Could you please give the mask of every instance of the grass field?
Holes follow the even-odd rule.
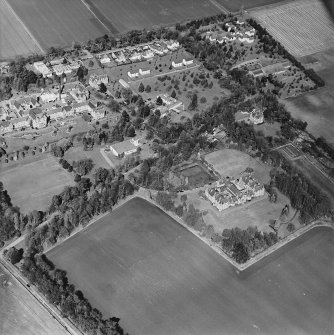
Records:
[[[328,49],[334,45],[334,27],[330,18],[323,4],[318,0],[300,0],[270,8],[260,9],[250,13],[268,30],[271,35],[281,43],[289,52],[298,57],[308,55]]]
[[[320,53],[315,54],[314,56],[319,62],[313,66],[315,70],[325,82],[326,86],[320,89],[299,96],[295,98],[291,98],[283,102],[291,113],[293,117],[298,118],[309,123],[307,128],[315,137],[323,136],[334,146],[334,63],[334,47],[333,49]]]
[[[79,42],[83,42],[93,38],[101,36],[109,32],[93,15],[80,0],[56,0],[27,0],[23,1],[19,0],[7,0],[15,11],[41,45],[46,49],[52,46],[70,46],[73,41]]]
[[[154,26],[168,25],[182,21],[214,15],[220,12],[218,8],[212,4],[210,0],[185,0],[181,1],[177,0],[170,0],[166,1],[162,0],[125,0],[121,1],[115,0],[89,0],[88,3],[94,7],[92,7],[95,13],[100,17],[99,13],[103,13],[103,16],[107,18],[119,32],[123,33],[130,30],[148,28]]]
[[[54,320],[51,316],[22,286],[17,284],[11,276],[9,276],[0,266],[0,334],[7,335],[16,335],[20,334],[29,335],[64,335],[68,334],[58,322]],[[3,281],[5,278],[11,283],[7,286],[2,286]]]
[[[261,197],[255,198],[243,205],[230,208],[220,212],[207,200],[199,197],[198,192],[187,193],[187,204],[193,204],[196,209],[206,213],[203,217],[204,222],[208,225],[212,225],[216,233],[222,233],[224,229],[230,229],[235,228],[246,229],[250,226],[258,226],[259,231],[268,232],[273,232],[269,225],[274,220],[279,219],[281,212],[285,205],[290,205],[290,202],[288,198],[279,192],[277,202],[273,203],[270,202],[267,195]],[[296,227],[299,227],[298,216],[296,216],[295,220],[292,220]],[[288,219],[292,218],[296,210],[291,209]],[[279,231],[279,236],[283,236],[287,232],[283,229]]]
[[[282,334],[282,329],[289,334],[328,334],[329,329],[333,329],[333,269],[334,235],[333,231],[323,230],[312,232],[289,246],[280,254],[271,256],[270,263],[262,263],[261,271],[251,269],[239,277],[232,267],[209,247],[156,207],[139,198],[135,198],[75,236],[48,252],[48,257],[58,266],[66,271],[70,280],[82,291],[89,301],[106,315],[116,315],[121,318],[121,324],[129,334],[154,334],[158,335],[181,334],[203,335],[246,334]]]
[[[26,55],[34,53],[39,53],[44,52],[40,48],[31,37],[26,30],[24,26],[20,21],[11,8],[5,0],[0,0],[0,59],[10,59],[15,57],[18,55]]]
[[[80,147],[73,147],[71,148],[65,153],[64,158],[69,162],[72,164],[73,161],[78,161],[82,159],[92,159],[94,163],[94,165],[93,169],[89,175],[89,177],[93,175],[94,172],[97,168],[102,167],[107,169],[111,169],[109,165],[101,154],[100,152],[100,148],[99,146],[95,146],[93,150],[90,150],[84,151],[82,146],[78,146]]]
[[[241,10],[242,5],[244,9],[251,9],[255,7],[257,7],[275,4],[285,1],[283,0],[215,0],[211,2],[213,2],[217,3],[225,8],[229,11],[232,12],[237,12]]]
[[[263,183],[269,182],[269,174],[270,168],[264,165],[257,160],[245,153],[237,150],[229,149],[223,149],[211,153],[205,156],[205,160],[212,165],[215,170],[223,177],[229,176],[232,177],[239,177],[240,173],[244,171],[247,167],[251,167],[254,171],[254,175],[256,179]]]
[[[10,169],[0,172],[0,178],[8,192],[14,205],[19,207],[23,213],[27,213],[35,209],[38,210],[46,210],[47,207],[53,195],[60,193],[66,185],[70,185],[73,184],[73,176],[71,175],[59,165],[56,158],[50,155],[45,155],[45,159],[26,164],[22,163]]]

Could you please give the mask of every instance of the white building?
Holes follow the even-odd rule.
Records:
[[[39,97],[42,102],[44,103],[55,102],[57,99],[59,95],[60,94],[57,94],[51,91],[44,91]]]
[[[106,85],[108,84],[109,80],[108,75],[106,74],[96,75],[98,74],[92,74],[89,78],[89,85],[92,87],[96,89],[99,89],[100,84],[103,83]]]
[[[118,157],[119,156],[125,154],[123,155],[128,155],[136,152],[138,147],[140,146],[139,139],[132,139],[125,141],[110,145],[110,149],[113,154]]]
[[[40,61],[39,62],[35,62],[33,65],[34,68],[44,76],[42,77],[50,77],[52,76],[52,72],[50,68],[43,63],[45,62]]]
[[[128,73],[128,75],[131,79],[135,78],[139,76],[139,72],[137,71],[132,71],[134,72],[128,71],[127,75]]]
[[[105,54],[100,57],[100,61],[103,65],[104,64],[111,62],[111,60],[108,56],[108,55]]]
[[[142,75],[149,75],[151,72],[152,71],[148,68],[140,68],[139,70],[139,74]]]
[[[182,59],[184,60],[182,61],[185,66],[192,65],[193,63],[193,59],[189,58],[184,58],[186,59]]]

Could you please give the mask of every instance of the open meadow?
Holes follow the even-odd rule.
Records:
[[[293,117],[298,118],[308,123],[307,129],[316,137],[322,136],[334,146],[334,63],[334,47],[332,49],[313,55],[316,61],[311,66],[325,82],[325,87],[303,94],[297,97],[288,99],[283,101],[289,111]]]
[[[285,0],[213,0],[212,3],[216,3],[222,6],[227,10],[231,12],[239,12],[243,5],[244,10],[245,9],[251,9],[257,7],[272,5],[274,5],[280,2],[282,2]]]
[[[149,28],[155,26],[168,25],[193,19],[219,14],[220,10],[208,0],[170,0],[166,1],[162,0],[125,0],[121,1],[117,0],[86,0],[96,15],[100,18],[101,12],[117,30],[121,33],[136,29]]]
[[[26,28],[12,9],[8,4],[6,0],[0,0],[0,60],[5,59],[10,59],[15,58],[18,54],[23,56],[35,53],[42,53],[43,50],[34,39],[28,32]]]
[[[40,157],[40,159],[30,163],[25,164],[24,161],[20,162],[15,166],[4,170],[0,172],[0,179],[11,198],[13,205],[20,207],[22,213],[27,213],[33,210],[46,210],[52,198],[52,196],[61,192],[65,186],[74,184],[73,176],[61,167],[56,158],[48,154],[44,154],[44,157]]]
[[[251,15],[256,18],[267,31],[286,48],[289,52],[295,56],[300,57],[329,49],[332,46],[334,46],[334,27],[327,11],[321,0],[301,0],[269,8],[259,9],[251,12]]]
[[[254,171],[254,178],[263,183],[267,183],[270,179],[269,175],[270,167],[265,165],[258,160],[245,153],[238,150],[230,149],[223,149],[212,152],[206,155],[205,159],[213,168],[216,171],[223,177],[239,177],[242,172],[248,167],[252,168]]]
[[[59,267],[67,271],[69,279],[105,316],[115,315],[121,318],[120,324],[131,334],[153,334],[157,335],[182,334],[202,335],[247,334],[282,334],[282,329],[289,334],[328,334],[333,327],[333,303],[334,281],[333,272],[334,232],[328,228],[310,232],[271,256],[270,263],[262,262],[239,276],[231,265],[204,243],[155,206],[140,198],[134,198],[116,210],[48,252],[47,256]]]
[[[84,42],[90,39],[101,36],[109,32],[94,16],[86,7],[81,0],[56,0],[27,0],[23,1],[19,0],[7,0],[20,18],[38,41],[44,49],[54,46],[70,46],[73,41],[78,42]]]
[[[64,329],[37,301],[0,266],[0,334],[7,335],[64,335],[69,334]],[[8,284],[3,285],[4,281]]]

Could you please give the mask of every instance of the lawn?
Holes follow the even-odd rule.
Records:
[[[12,168],[1,172],[0,174],[0,178],[8,192],[14,205],[19,207],[23,213],[27,213],[35,209],[38,210],[46,210],[51,200],[53,195],[60,193],[66,185],[70,185],[74,184],[72,175],[62,168],[55,157],[45,154],[45,158],[26,164],[22,160],[22,164],[19,164]]]
[[[221,233],[225,229],[229,229],[236,228],[245,229],[249,226],[258,226],[259,231],[268,232],[273,232],[269,225],[274,220],[279,219],[281,212],[285,205],[290,205],[289,199],[278,191],[277,203],[272,203],[270,202],[267,195],[253,199],[245,204],[227,209],[221,212],[207,200],[199,197],[198,192],[187,193],[187,202],[188,204],[192,203],[195,208],[206,213],[203,217],[205,224],[213,226],[216,233]],[[296,210],[291,209],[287,220],[292,218]],[[296,227],[300,227],[297,215],[293,222]],[[280,235],[287,232],[282,229],[279,233]]]
[[[100,152],[101,147],[99,146],[94,146],[93,150],[89,150],[85,151],[83,150],[83,146],[79,145],[81,146],[71,148],[65,153],[64,157],[71,165],[74,161],[78,161],[84,159],[92,159],[94,163],[94,165],[93,169],[89,175],[88,176],[92,176],[94,172],[97,168],[102,167],[108,169],[110,169],[110,167]]]
[[[39,53],[43,52],[36,43],[31,37],[26,30],[24,26],[15,15],[5,0],[0,0],[0,20],[1,24],[0,43],[0,59],[10,59],[14,58],[18,55],[26,55],[35,53]]]
[[[93,15],[80,0],[55,0],[8,0],[8,1],[17,14],[25,24],[44,49],[54,46],[70,46],[73,41],[78,42],[84,42],[90,39],[101,36],[109,32]]]
[[[259,181],[263,183],[268,182],[270,178],[269,175],[270,168],[262,163],[258,160],[254,158],[243,152],[237,150],[231,149],[224,149],[215,151],[206,155],[205,159],[209,164],[213,166],[214,170],[218,172],[223,178],[228,176],[232,177],[239,177],[242,172],[248,167],[252,168],[254,171],[254,177]]]
[[[156,207],[139,198],[134,198],[118,209],[48,252],[48,257],[59,267],[66,270],[70,281],[87,297],[91,304],[101,310],[105,316],[115,315],[121,318],[121,324],[129,334],[190,334],[194,335],[257,334],[260,328],[263,334],[281,334],[282,329],[291,334],[328,334],[328,330],[333,328],[333,266],[334,235],[332,230],[320,230],[312,232],[285,248],[286,252],[271,256],[270,262],[262,262],[261,272],[256,267],[238,276],[231,265],[209,247]]]

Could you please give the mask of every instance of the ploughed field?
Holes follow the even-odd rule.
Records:
[[[283,1],[284,0],[214,0],[211,2],[215,2],[222,6],[229,11],[233,12],[237,12],[241,10],[242,5],[244,9],[250,9],[256,7],[264,6],[269,5],[276,4]]]
[[[44,49],[54,46],[70,46],[73,42],[84,42],[90,39],[98,37],[109,32],[94,16],[86,7],[81,0],[21,0],[7,0],[17,14]]]
[[[300,57],[322,51],[334,46],[334,27],[330,17],[323,3],[319,0],[300,0],[284,4],[268,9],[267,8],[256,10],[251,13],[270,34],[277,40],[292,54],[297,57]]]
[[[34,53],[39,53],[42,51],[29,34],[26,30],[23,24],[19,20],[8,4],[5,0],[0,0],[0,59],[7,59],[16,57],[18,55],[26,55]]]
[[[155,206],[140,198],[134,198],[89,227],[48,252],[47,256],[59,267],[67,271],[69,279],[105,316],[114,315],[121,318],[121,324],[129,334],[199,334],[283,334],[329,334],[333,327],[334,257],[334,232],[328,228],[314,230],[287,246],[269,259],[240,275],[236,273],[234,268],[207,245]]]

